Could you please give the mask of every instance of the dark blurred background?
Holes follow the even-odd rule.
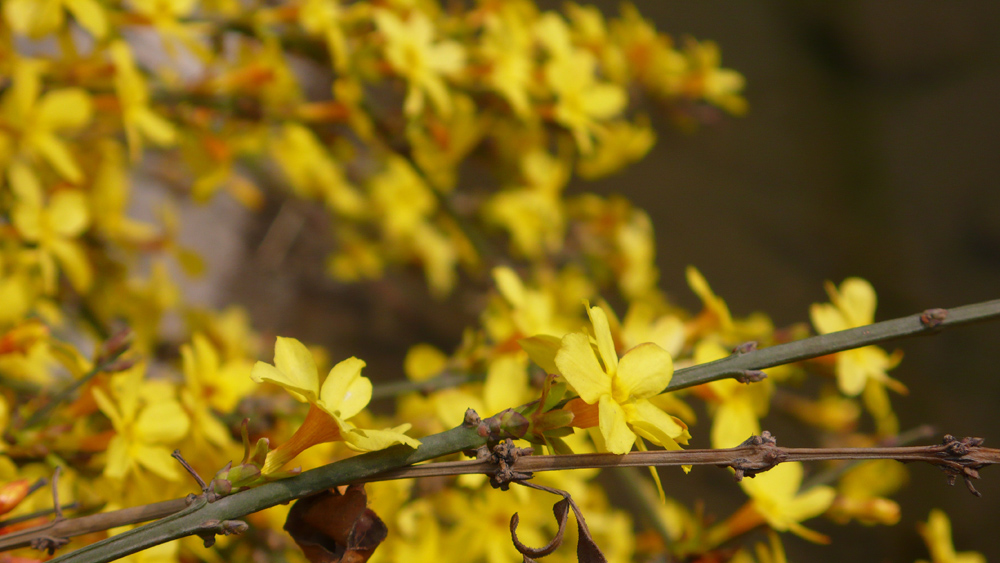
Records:
[[[725,65],[745,74],[750,111],[744,118],[725,118],[690,135],[663,128],[652,154],[622,174],[596,183],[575,182],[572,189],[622,193],[650,213],[656,228],[662,284],[672,298],[694,310],[700,305],[683,282],[685,265],[696,265],[737,316],[765,310],[779,326],[807,320],[809,304],[826,300],[822,282],[857,275],[870,280],[879,294],[878,320],[1000,297],[1000,2],[917,2],[859,1],[643,2],[637,7],[664,32],[718,41]],[[355,354],[369,362],[366,374],[377,380],[402,378],[400,358],[415,336],[451,351],[475,312],[459,301],[413,303],[412,295],[423,291],[420,277],[344,287],[321,275],[326,249],[323,212],[293,203],[254,218],[238,212],[234,203],[219,197],[210,207],[189,208],[187,241],[207,254],[214,271],[193,290],[203,303],[244,303],[259,329],[327,344],[336,357]],[[904,363],[892,373],[912,390],[908,397],[894,397],[903,430],[931,422],[944,434],[983,436],[994,447],[1000,445],[1000,424],[996,421],[1000,384],[996,364],[999,323],[965,327],[887,347],[905,350]],[[809,525],[834,536],[832,547],[817,547],[784,533],[791,561],[908,561],[929,557],[913,526],[935,506],[948,511],[958,550],[977,549],[993,560],[1000,559],[1000,471],[987,469],[977,486],[985,498],[973,498],[961,484],[948,488],[944,475],[932,467],[912,466],[910,482],[898,498],[903,510],[903,522],[893,527],[832,526],[817,519]],[[708,513],[721,514],[741,500],[730,477],[719,471],[704,470],[664,480],[668,494],[704,496]],[[617,14],[617,2],[600,2],[606,14]],[[239,229],[217,219],[227,209]]]
[[[621,190],[651,214],[656,230],[663,287],[679,302],[698,305],[684,284],[683,267],[694,263],[738,316],[762,309],[780,325],[808,319],[809,303],[826,300],[822,280],[840,281],[853,274],[870,280],[880,297],[876,320],[1000,297],[1000,2],[916,2],[914,1],[641,2],[637,7],[667,33],[718,41],[725,65],[745,75],[750,111],[743,119],[725,119],[692,135],[662,134],[651,155],[621,176],[601,182],[602,188]],[[996,448],[1000,442],[1000,379],[996,362],[1000,323],[974,326],[887,346],[904,350],[905,360],[894,372],[912,391],[908,397],[893,397],[903,429],[931,422],[943,433],[981,436]],[[790,560],[910,561],[928,557],[912,525],[936,506],[949,512],[957,549],[980,549],[990,561],[1000,559],[1000,473],[986,469],[977,500],[960,484],[950,488],[936,468],[911,466],[911,481],[898,498],[904,514],[900,525],[889,528],[816,526],[834,537],[833,546],[821,549],[784,534]],[[705,479],[726,486],[718,476],[705,475]]]

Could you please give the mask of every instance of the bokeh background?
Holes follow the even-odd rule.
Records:
[[[872,282],[880,297],[877,320],[1000,297],[1000,2],[807,1],[744,2],[642,2],[638,9],[664,32],[718,41],[725,65],[745,74],[750,111],[744,118],[722,118],[693,133],[674,130],[661,118],[658,143],[648,157],[622,174],[595,183],[575,182],[571,189],[622,193],[650,213],[656,228],[662,287],[678,302],[694,310],[700,305],[684,283],[684,266],[696,264],[737,316],[765,310],[779,326],[807,320],[810,303],[827,300],[821,284],[858,274]],[[401,358],[410,345],[423,340],[450,351],[458,342],[462,328],[474,322],[476,305],[459,294],[442,303],[426,296],[420,274],[403,272],[383,281],[349,286],[332,282],[322,272],[329,243],[325,213],[301,202],[283,202],[252,215],[222,195],[208,205],[184,207],[182,241],[203,253],[211,267],[206,277],[187,286],[196,301],[212,305],[243,304],[264,333],[288,335],[327,345],[335,355],[356,355],[368,361],[367,375],[376,381],[402,378]],[[911,395],[894,399],[904,429],[931,422],[943,433],[983,436],[989,445],[1000,446],[999,324],[983,324],[898,343],[906,358],[893,374],[909,386]],[[909,561],[928,556],[913,526],[934,507],[944,508],[952,519],[956,547],[981,550],[990,560],[999,560],[1000,472],[987,469],[977,486],[985,498],[973,498],[961,484],[951,489],[937,469],[914,465],[911,480],[899,497],[904,520],[896,527],[833,526],[817,520],[814,527],[835,537],[832,547],[818,548],[785,533],[790,561]],[[723,515],[741,501],[741,493],[726,473],[705,468],[686,476],[664,473],[666,492],[682,498],[704,498],[706,512]],[[152,174],[137,206],[139,215],[152,211],[162,192]],[[781,439],[785,421],[774,415],[762,422]],[[695,427],[696,445],[707,445],[707,427]],[[599,2],[606,13],[617,13],[616,2]]]

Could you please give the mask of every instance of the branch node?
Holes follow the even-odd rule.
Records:
[[[979,451],[984,442],[984,438],[972,437],[965,437],[960,440],[949,434],[944,436],[938,455],[939,461],[933,462],[946,474],[949,485],[954,485],[958,476],[962,477],[970,493],[978,497],[983,495],[974,487],[972,480],[981,478],[978,469],[995,463],[995,461],[981,455]]]
[[[217,535],[236,535],[245,532],[248,528],[248,524],[240,520],[221,520],[214,519],[206,521],[200,525],[196,533],[203,541],[206,548],[212,547],[215,544]]]
[[[920,316],[920,323],[926,328],[931,329],[936,328],[942,324],[946,319],[948,315],[948,311],[946,309],[938,308],[932,308],[924,311]]]
[[[759,436],[753,434],[736,449],[749,449],[749,457],[742,457],[734,459],[722,467],[731,467],[734,471],[735,480],[739,482],[745,477],[753,478],[758,474],[768,470],[781,463],[787,458],[787,454],[778,448],[775,437],[769,431],[764,430]]]
[[[759,382],[767,378],[767,374],[760,370],[744,370],[735,375],[736,380],[742,383],[747,384]]]
[[[754,341],[748,341],[738,345],[732,349],[732,354],[736,355],[740,355],[752,352],[757,350],[758,342]]]
[[[475,410],[471,408],[468,408],[465,413],[464,418],[462,425],[468,428],[477,428],[481,422],[481,418]]]
[[[48,555],[54,555],[55,551],[71,541],[67,538],[44,535],[36,537],[31,540],[31,547],[37,550],[47,552]]]
[[[480,450],[476,458],[482,459],[488,458],[491,463],[498,466],[497,470],[490,476],[490,483],[493,488],[498,488],[504,491],[508,490],[510,483],[524,481],[532,478],[532,473],[514,471],[512,467],[518,458],[523,455],[530,455],[534,452],[533,448],[520,448],[514,445],[513,441],[507,438],[494,446],[489,454]]]

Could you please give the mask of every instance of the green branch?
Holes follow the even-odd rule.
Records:
[[[53,560],[59,563],[107,562],[166,542],[197,534],[208,524],[231,520],[326,489],[354,481],[362,481],[384,472],[484,445],[486,439],[478,434],[475,428],[462,426],[424,438],[418,449],[399,446],[346,459],[305,472],[300,475],[234,494],[209,504],[200,496],[188,507],[173,515],[85,547]],[[924,313],[831,334],[818,336],[732,356],[722,360],[678,370],[666,392],[716,380],[745,376],[746,370],[757,370],[914,335],[932,333],[946,328],[1000,317],[1000,299],[948,310],[931,310]],[[813,456],[803,459],[827,459]]]
[[[731,356],[711,362],[677,370],[664,392],[669,392],[717,380],[744,376],[747,371],[760,370],[848,350],[918,335],[932,334],[947,328],[1000,318],[1000,299],[948,309],[929,309],[923,313],[796,341]]]

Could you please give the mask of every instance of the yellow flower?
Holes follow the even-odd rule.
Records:
[[[4,97],[0,109],[0,145],[7,141],[18,147],[24,156],[31,158],[40,157],[50,164],[61,177],[73,183],[80,183],[83,179],[83,174],[63,139],[59,137],[58,133],[80,129],[91,120],[93,104],[88,94],[82,88],[66,88],[53,90],[41,95],[42,84],[41,75],[45,63],[36,60],[16,59],[14,64],[12,85]],[[8,131],[12,132],[11,139],[7,139]]]
[[[366,203],[358,192],[347,180],[339,162],[332,158],[328,150],[310,129],[300,124],[286,123],[271,141],[271,154],[281,167],[289,182],[291,189],[301,197],[321,199],[330,210],[342,215],[354,218],[363,213]]]
[[[956,553],[953,544],[950,521],[945,513],[938,509],[934,509],[930,513],[926,524],[918,523],[918,529],[929,549],[932,559],[932,563],[985,563],[986,559],[980,552],[966,552]],[[918,563],[928,563],[921,559]]]
[[[685,424],[656,407],[648,399],[660,393],[670,382],[673,372],[673,363],[670,354],[654,343],[643,343],[626,352],[620,360],[616,353],[607,316],[601,307],[588,307],[588,312],[594,331],[599,358],[595,353],[589,336],[581,331],[564,335],[554,361],[563,376],[587,404],[598,404],[599,420],[598,424],[607,451],[618,454],[626,454],[639,439],[638,435],[664,447],[678,449],[677,441],[685,443],[689,436]]]
[[[899,489],[907,480],[907,471],[902,464],[893,460],[872,460],[861,464],[847,472],[841,479],[838,488],[838,497],[826,515],[830,519],[839,524],[847,524],[852,518],[866,525],[882,524],[893,525],[899,522],[901,509],[897,503],[885,497]]]
[[[545,253],[554,253],[561,249],[564,235],[566,220],[561,194],[570,176],[570,169],[565,160],[554,156],[543,150],[537,149],[526,153],[521,160],[521,170],[525,180],[524,185],[505,189],[497,193],[484,205],[483,214],[487,222],[501,226],[510,233],[512,246],[528,258],[537,259]]]
[[[142,139],[146,138],[161,146],[173,145],[176,140],[176,130],[172,124],[149,108],[149,95],[146,82],[136,67],[132,53],[127,43],[118,39],[109,46],[110,57],[115,68],[115,88],[121,107],[123,122],[132,160],[140,158],[142,150]]]
[[[98,388],[92,389],[93,397],[99,408],[110,420],[117,434],[108,445],[106,466],[104,474],[111,479],[120,480],[141,468],[148,470],[165,479],[176,481],[182,478],[178,463],[170,456],[171,449],[167,446],[183,438],[188,432],[190,421],[182,406],[174,397],[174,389],[165,381],[147,381],[144,377],[145,365],[140,363],[128,370],[111,377],[111,397]]]
[[[268,473],[276,471],[304,450],[316,444],[331,441],[345,441],[353,450],[368,451],[383,449],[394,444],[404,444],[416,448],[421,442],[403,434],[408,425],[386,430],[358,429],[346,420],[365,409],[371,397],[372,385],[368,378],[361,376],[361,370],[366,364],[353,356],[333,366],[321,385],[315,360],[307,348],[297,339],[278,337],[275,349],[274,365],[257,361],[251,372],[251,378],[257,383],[268,382],[280,385],[301,401],[311,403],[305,422],[290,439],[268,455],[263,472]]]
[[[830,282],[826,282],[826,290],[832,303],[813,304],[810,310],[810,318],[820,335],[873,324],[876,305],[876,294],[869,282],[860,278],[847,278],[838,289]],[[875,346],[865,347],[836,353],[836,372],[839,389],[846,395],[855,396],[861,394],[869,380],[888,385],[901,392],[905,392],[905,388],[898,382],[889,378],[886,372],[898,364],[900,356],[887,354],[882,348]]]
[[[774,530],[782,532],[789,531],[807,540],[819,543],[825,543],[829,541],[825,536],[802,526],[801,522],[819,515],[828,510],[836,495],[835,490],[827,486],[816,486],[800,494],[799,489],[803,475],[803,465],[799,462],[787,462],[752,478],[745,478],[740,481],[740,485],[751,499],[749,506],[756,515],[764,519]]]
[[[16,163],[10,167],[11,187],[17,198],[11,214],[13,224],[24,240],[37,245],[35,251],[41,271],[44,290],[50,294],[56,291],[57,264],[76,290],[82,293],[90,289],[93,278],[93,273],[84,249],[80,242],[76,240],[89,226],[89,216],[86,199],[80,190],[61,190],[52,195],[47,203],[43,203],[43,193],[33,173],[24,165]]]
[[[588,156],[593,150],[592,134],[602,132],[603,128],[598,122],[618,115],[627,105],[627,95],[621,87],[609,82],[599,82],[595,79],[594,72],[596,61],[593,55],[583,50],[575,50],[566,56],[554,58],[546,65],[545,72],[546,81],[557,97],[554,113],[555,121],[563,125],[571,131],[581,153]]]
[[[465,63],[465,51],[459,43],[452,41],[434,42],[435,28],[427,15],[418,10],[411,11],[408,20],[404,22],[395,14],[386,10],[376,10],[375,20],[379,29],[386,38],[385,56],[393,70],[408,80],[409,86],[403,113],[412,118],[424,110],[425,95],[429,97],[438,112],[447,118],[451,111],[451,99],[442,76],[455,74],[462,69]]]
[[[532,40],[522,13],[508,5],[500,8],[494,17],[489,17],[485,20],[482,53],[490,65],[487,81],[490,86],[506,99],[514,113],[522,119],[530,117],[530,106],[529,89],[533,79]]]
[[[686,85],[687,94],[692,97],[700,97],[734,115],[741,115],[747,112],[747,102],[740,94],[745,84],[745,79],[741,74],[733,70],[720,67],[721,56],[718,46],[712,41],[700,42],[689,39],[685,44],[684,54],[688,61],[690,76]]]
[[[107,34],[107,19],[103,9],[97,0],[7,0],[3,7],[3,14],[9,25],[15,32],[28,35],[35,39],[62,30],[65,20],[64,9],[70,12],[77,23],[99,40]]]

